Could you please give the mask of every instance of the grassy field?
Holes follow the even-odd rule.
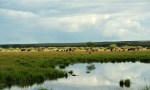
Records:
[[[23,86],[22,83],[23,82],[29,82],[30,86],[32,84],[31,82],[34,81],[34,83],[37,82],[43,82],[43,81],[48,79],[51,80],[64,77],[67,76],[67,71],[64,71],[56,69],[55,66],[58,66],[64,68],[70,64],[81,63],[91,63],[96,62],[105,63],[110,62],[114,63],[125,62],[134,62],[138,61],[146,63],[149,63],[150,61],[150,51],[132,51],[118,52],[120,51],[115,52],[105,51],[107,52],[102,51],[96,52],[92,52],[90,55],[88,52],[82,51],[77,51],[73,52],[0,52],[0,79],[1,79],[0,83],[10,84],[11,83],[19,85],[17,84],[19,84]]]

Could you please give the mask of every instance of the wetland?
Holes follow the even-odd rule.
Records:
[[[89,90],[118,90],[122,89],[137,90],[143,90],[141,88],[148,84],[149,85],[150,64],[149,66],[150,59],[150,52],[148,51],[142,51],[134,52],[136,51],[124,52],[93,52],[90,54],[86,52],[80,51],[81,52],[78,51],[74,52],[0,52],[0,70],[1,70],[0,74],[1,82],[0,89],[5,90],[37,90],[41,87],[47,88],[49,90],[52,88],[55,90],[77,90],[75,89],[84,90],[82,89]],[[130,79],[131,83],[129,87],[119,85],[119,81],[122,79]],[[68,72],[70,72],[71,70],[72,74]]]

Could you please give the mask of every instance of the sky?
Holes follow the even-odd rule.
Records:
[[[149,40],[150,38],[150,0],[0,0],[0,44],[18,44],[41,43],[62,43],[83,42],[87,42],[91,41],[91,42],[114,41],[122,41],[145,40]]]

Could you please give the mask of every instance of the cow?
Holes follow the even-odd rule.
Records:
[[[41,51],[45,51],[42,49],[38,49],[39,53]]]
[[[104,51],[110,50],[109,49],[109,48],[105,48]]]
[[[21,52],[23,52],[27,50],[23,48],[22,50],[21,48]]]
[[[145,48],[148,50],[150,50],[150,47]]]
[[[94,52],[98,52],[98,49],[93,49],[90,51]]]
[[[139,48],[129,48],[128,51],[139,51]]]

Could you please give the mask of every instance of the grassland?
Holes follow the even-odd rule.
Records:
[[[125,62],[134,62],[138,61],[146,63],[149,63],[150,61],[150,51],[137,51],[113,52],[105,51],[107,52],[101,51],[97,52],[93,52],[90,54],[87,52],[82,51],[68,52],[57,52],[53,51],[55,52],[0,52],[0,79],[1,79],[0,83],[7,84],[11,84],[9,83],[15,84],[19,84],[23,86],[22,83],[23,81],[24,83],[27,82],[32,84],[34,84],[30,82],[43,82],[43,81],[48,79],[50,80],[60,78],[67,76],[66,71],[56,69],[55,66],[68,66],[69,64],[82,63],[91,63],[96,62],[105,63],[110,62],[114,63]]]

